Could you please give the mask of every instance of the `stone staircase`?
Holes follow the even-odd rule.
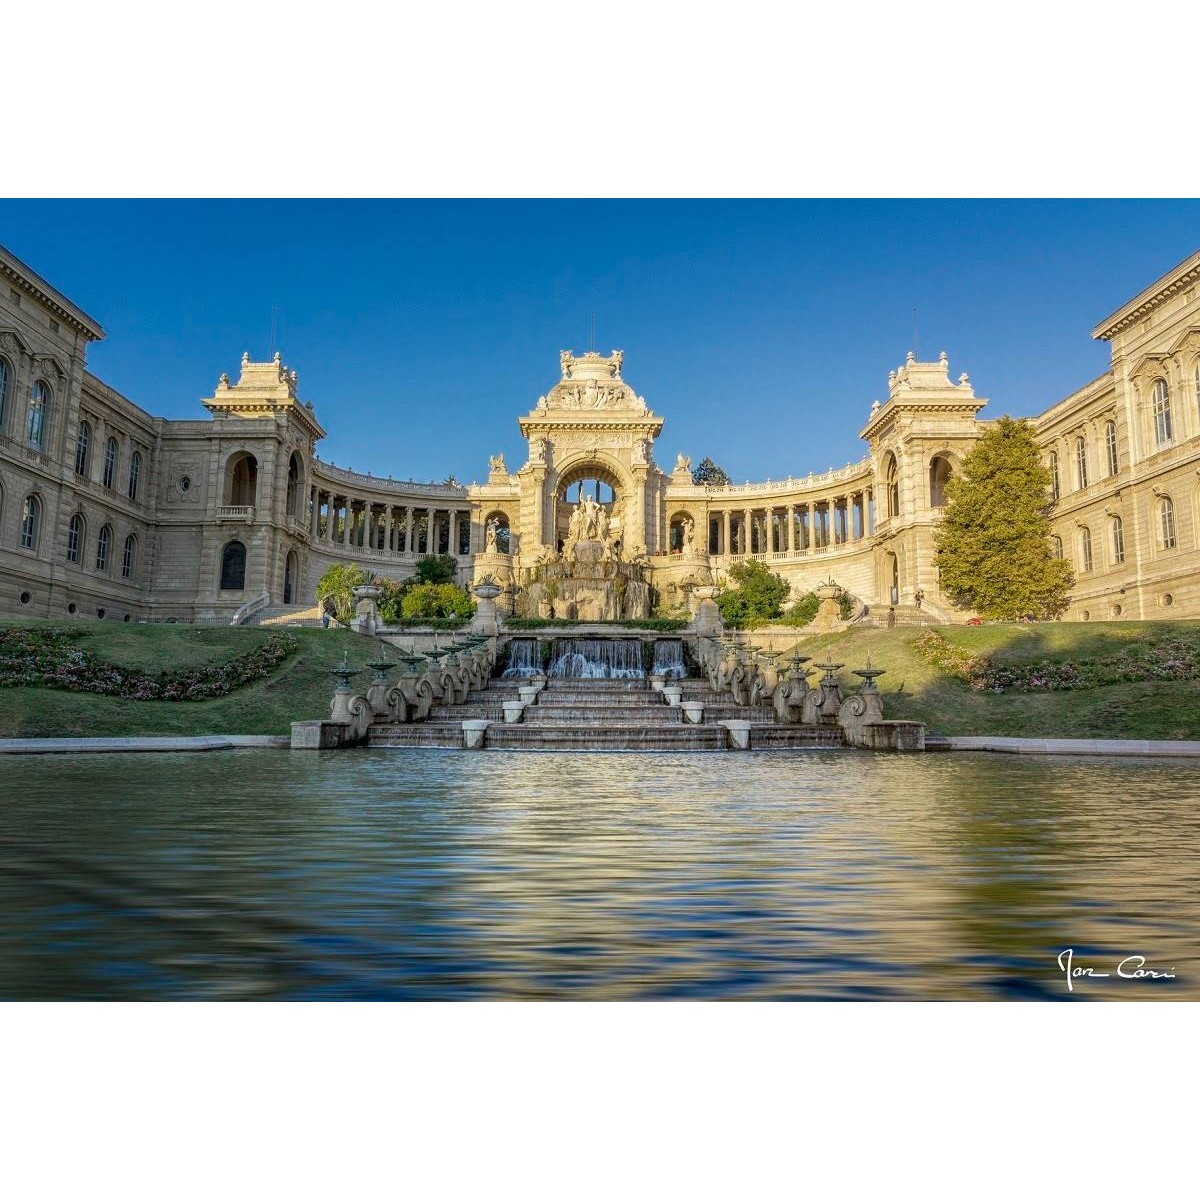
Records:
[[[322,611],[320,604],[295,604],[289,605],[279,604],[266,607],[251,615],[244,624],[249,625],[278,626],[301,626],[320,627]]]
[[[372,725],[368,737],[369,746],[462,748],[464,744],[462,721],[488,721],[484,749],[717,751],[729,748],[729,734],[720,721],[750,722],[750,749],[838,747],[845,743],[839,726],[794,726],[777,724],[771,706],[738,706],[729,694],[714,692],[704,680],[680,680],[684,701],[698,701],[705,706],[701,724],[685,723],[682,708],[672,706],[643,679],[551,679],[514,725],[504,723],[503,702],[516,699],[521,680],[492,680],[487,688],[460,706],[435,706],[424,723]]]

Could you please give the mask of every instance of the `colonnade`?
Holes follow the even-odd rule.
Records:
[[[824,500],[768,506],[732,506],[709,510],[708,552],[719,555],[776,554],[800,554],[831,549],[860,541],[874,532],[874,506],[873,489],[869,487]]]
[[[310,539],[315,546],[346,547],[386,554],[429,554],[448,553],[457,557],[473,553],[473,545],[470,508],[407,504],[402,505],[364,499],[315,487],[310,488]]]

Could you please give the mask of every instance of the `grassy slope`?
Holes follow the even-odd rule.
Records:
[[[328,672],[348,650],[351,661],[361,664],[369,656],[365,639],[342,630],[293,629],[301,647],[271,676],[225,697],[195,702],[132,701],[127,699],[31,688],[0,688],[0,737],[33,736],[126,736],[140,734],[287,733],[292,720],[327,716],[334,683]],[[140,669],[175,674],[204,663],[218,662],[249,652],[267,638],[268,631],[257,628],[201,627],[178,625],[104,625],[97,623],[80,626],[88,631],[79,644],[105,660]]]
[[[1028,736],[1092,736],[1200,739],[1200,683],[1146,683],[1035,695],[978,693],[924,664],[911,649],[920,629],[905,627],[803,637],[804,653],[823,658],[827,646],[848,671],[870,660],[889,671],[880,681],[887,716],[924,720],[934,732]],[[368,642],[341,630],[295,629],[301,648],[270,677],[224,698],[198,702],[144,702],[39,689],[0,689],[0,736],[129,735],[139,733],[286,733],[292,720],[325,716],[332,690],[331,669],[346,650],[359,665],[368,657]],[[1200,637],[1200,622],[1083,624],[1068,623],[940,628],[948,640],[975,652],[992,652],[1005,661],[1100,657],[1113,653],[1125,639]],[[81,644],[103,659],[147,670],[179,671],[247,652],[268,636],[265,630],[218,627],[80,624],[87,632]],[[790,647],[794,634],[775,636],[776,647]]]
[[[868,652],[873,664],[889,671],[878,682],[884,694],[885,716],[925,721],[931,731],[949,734],[983,734],[1017,736],[1168,738],[1200,739],[1200,682],[1137,683],[1043,694],[977,692],[926,665],[911,648],[921,629],[903,626],[895,629],[871,629],[803,638],[803,653],[822,659],[827,646],[833,650],[835,661],[843,661],[848,671],[865,664]],[[1108,657],[1133,639],[1200,638],[1200,622],[1056,623],[937,628],[950,642],[976,653],[993,653],[998,660],[1012,663]],[[790,647],[790,640],[778,636],[775,645]]]

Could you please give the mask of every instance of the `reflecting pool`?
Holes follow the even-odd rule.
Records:
[[[1188,762],[1029,758],[985,754],[875,755],[859,752],[664,754],[557,754],[386,750],[314,754],[263,750],[221,753],[7,757],[0,764],[0,997],[119,999],[1199,999],[1200,773]],[[1116,964],[1135,953],[1176,979],[1120,978]],[[1056,959],[1067,948],[1096,975],[1068,982]]]

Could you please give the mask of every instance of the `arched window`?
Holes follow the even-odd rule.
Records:
[[[86,527],[82,514],[74,514],[69,523],[68,534],[67,561],[76,564],[80,562],[81,548],[86,539]]]
[[[1077,487],[1082,490],[1088,486],[1087,461],[1087,452],[1085,439],[1081,436],[1076,438],[1075,447]]]
[[[11,365],[7,359],[0,357],[0,430],[3,429],[4,421],[7,411],[11,384],[13,373]]]
[[[1162,446],[1169,444],[1172,438],[1172,417],[1169,393],[1166,381],[1159,378],[1154,385],[1152,395],[1152,407],[1154,419],[1156,444]]]
[[[300,461],[298,455],[293,452],[289,462],[286,498],[286,515],[291,516],[297,515],[297,503],[300,480]]]
[[[1079,540],[1080,544],[1080,572],[1091,572],[1093,568],[1093,551],[1090,530],[1086,525],[1080,528]]]
[[[1125,560],[1125,553],[1123,533],[1123,522],[1121,517],[1117,516],[1112,519],[1112,539],[1113,561],[1115,565],[1122,565]]]
[[[1108,467],[1108,475],[1113,476],[1119,472],[1119,465],[1116,424],[1113,420],[1106,423],[1105,433]]]
[[[135,451],[131,456],[128,483],[128,498],[133,501],[137,501],[137,496],[141,470],[142,461],[140,453]]]
[[[1059,465],[1057,452],[1051,451],[1049,457],[1049,468],[1051,479],[1051,497],[1052,501],[1057,502],[1060,496],[1060,484]]]
[[[1159,503],[1160,549],[1174,549],[1176,545],[1176,530],[1173,500],[1168,496],[1162,496]]]
[[[114,437],[110,437],[106,443],[102,478],[103,486],[108,489],[112,488],[116,470],[119,452],[118,442]]]
[[[88,468],[91,439],[91,425],[85,420],[80,422],[78,430],[74,472],[82,476],[86,476]]]
[[[228,543],[223,550],[222,555],[220,589],[225,590],[240,591],[245,587],[246,548],[242,542],[234,540]]]
[[[40,451],[44,443],[51,400],[50,386],[43,380],[37,380],[32,388],[26,426],[26,440],[31,447]]]
[[[129,534],[125,540],[123,553],[121,574],[124,579],[132,578],[136,569],[137,559],[137,540],[134,534]]]
[[[31,494],[25,498],[22,509],[20,532],[20,544],[23,549],[36,550],[40,531],[41,505],[40,499],[35,495]]]
[[[97,571],[107,571],[108,569],[112,537],[112,528],[108,525],[104,525],[99,532],[95,565]]]
[[[952,475],[952,468],[948,459],[940,455],[934,457],[930,465],[930,499],[931,507],[940,508],[946,506],[946,498],[945,489]]]
[[[1051,539],[1051,544],[1052,556],[1056,559],[1062,559],[1063,555],[1063,545],[1061,537],[1052,534]]]
[[[898,474],[897,464],[894,456],[889,455],[885,471],[885,478],[888,500],[888,517],[899,516],[900,508]]]

